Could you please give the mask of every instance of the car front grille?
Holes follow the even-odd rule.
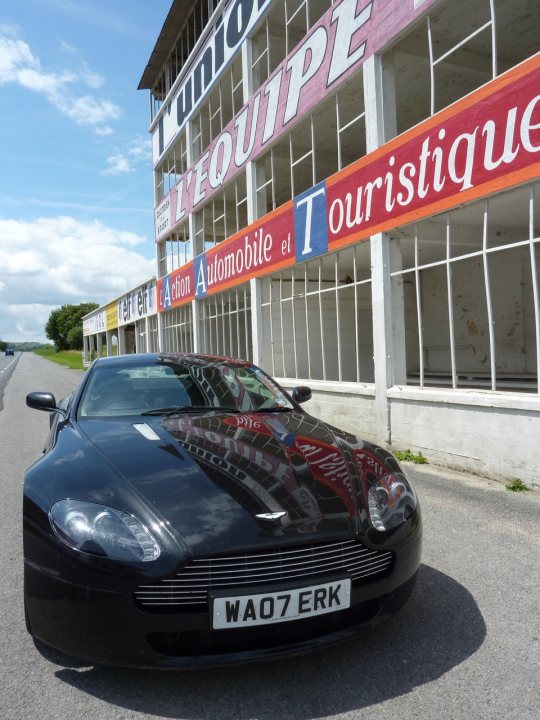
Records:
[[[273,583],[303,581],[316,582],[325,575],[346,575],[355,583],[374,579],[389,572],[394,557],[391,552],[371,550],[354,540],[339,542],[314,544],[266,550],[201,559],[194,559],[172,578],[160,580],[156,583],[139,586],[134,593],[136,604],[148,611],[179,610],[194,606],[195,611],[208,604],[208,591],[226,588],[241,595],[243,586],[269,585]]]

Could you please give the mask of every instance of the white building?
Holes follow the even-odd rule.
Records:
[[[96,357],[117,354],[154,352],[159,349],[157,306],[156,279],[152,278],[144,283],[94,311],[83,318],[83,357],[86,364]]]
[[[175,0],[138,87],[150,91],[154,175],[158,314],[145,319],[147,344],[132,344],[135,350],[194,351],[248,357],[289,387],[309,383],[315,394],[306,409],[333,423],[392,448],[422,451],[431,461],[490,475],[540,484],[535,454],[540,444],[540,281],[540,0]]]

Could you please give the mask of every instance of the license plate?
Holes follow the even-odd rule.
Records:
[[[337,581],[279,592],[213,598],[213,629],[222,629],[255,626],[296,620],[331,613],[349,608],[351,600],[351,582],[349,578]]]

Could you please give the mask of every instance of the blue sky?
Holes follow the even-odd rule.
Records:
[[[173,0],[1,0],[0,15],[0,338],[9,341],[45,340],[44,325],[52,309],[63,304],[91,301],[104,303],[155,274],[152,177],[149,126],[149,92],[136,89]]]

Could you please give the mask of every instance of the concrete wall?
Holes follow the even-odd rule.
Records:
[[[536,456],[540,443],[540,399],[523,397],[510,399],[502,394],[494,395],[474,391],[426,390],[394,387],[388,391],[392,450],[422,451],[429,462],[504,481],[517,477],[527,483],[540,488],[540,469]],[[313,398],[302,406],[312,415],[369,441],[377,443],[374,388],[353,385],[328,383],[328,389],[323,389],[319,384],[305,381],[313,389]],[[290,380],[279,380],[288,390],[295,386]]]
[[[392,448],[397,449],[410,449],[415,452],[422,451],[429,461],[505,481],[517,477],[530,485],[540,486],[540,468],[536,458],[540,442],[540,400],[534,397],[528,398],[524,397],[511,399],[500,394],[490,397],[485,393],[436,390],[432,391],[393,388],[389,392],[389,406]]]
[[[372,442],[376,442],[375,401],[373,386],[365,386],[349,383],[321,383],[313,381],[301,381],[293,382],[289,379],[278,379],[279,383],[289,391],[296,385],[307,385],[312,388],[312,399],[301,406],[312,415],[339,428],[355,434],[359,437]]]

